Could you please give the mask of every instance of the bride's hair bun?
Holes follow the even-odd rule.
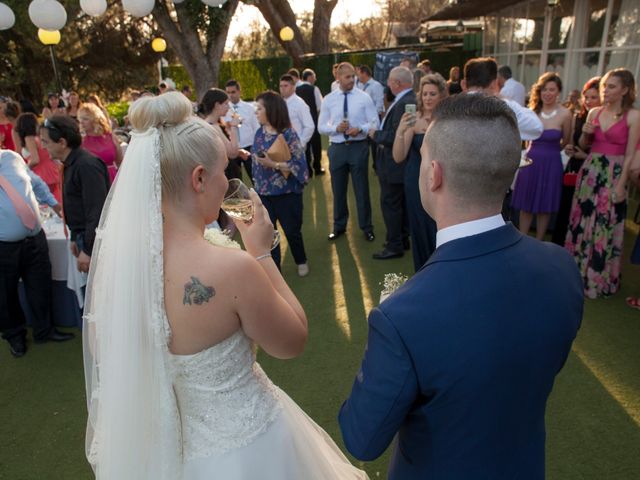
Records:
[[[210,171],[217,163],[226,160],[226,148],[210,124],[194,115],[191,102],[180,92],[168,92],[156,97],[143,97],[134,102],[129,109],[129,120],[134,130],[141,133],[152,127],[158,128],[160,136],[160,162],[162,182],[162,195],[171,198],[180,198],[185,190],[185,180],[197,165],[201,165]]]
[[[188,120],[193,114],[193,108],[191,103],[181,92],[168,92],[156,97],[143,97],[134,102],[130,107],[128,117],[133,129],[139,132],[143,132],[152,127],[162,127],[175,126]]]

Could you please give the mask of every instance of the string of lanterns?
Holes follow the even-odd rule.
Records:
[[[63,5],[57,0],[32,0],[28,7],[29,18],[38,28],[49,31],[61,30],[67,22],[67,13]],[[155,6],[155,0],[122,0],[123,9],[135,17],[143,17],[149,15]],[[80,6],[83,12],[91,16],[97,17],[105,13],[107,6],[107,0],[80,0]],[[15,15],[9,6],[0,1],[0,30],[6,30],[12,28],[15,24]],[[201,0],[205,5],[213,7],[221,7],[227,0]],[[171,0],[177,5],[185,0]]]

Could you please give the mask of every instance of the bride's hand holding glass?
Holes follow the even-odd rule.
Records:
[[[229,180],[229,186],[221,208],[232,218],[242,237],[246,250],[255,257],[267,253],[279,244],[280,236],[279,232],[275,230],[266,209],[263,205],[259,196],[254,190],[249,188],[238,179]]]

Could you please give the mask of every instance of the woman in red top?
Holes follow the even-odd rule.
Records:
[[[123,156],[119,141],[112,132],[109,122],[100,108],[92,103],[83,103],[78,111],[78,118],[80,129],[84,133],[82,147],[102,160],[107,166],[111,183],[116,175],[117,169],[121,164]]]
[[[8,98],[0,96],[0,148],[5,149],[14,150],[15,152],[15,147],[13,139],[12,134],[13,127],[11,121],[7,117],[5,113],[6,107],[10,100]]]
[[[49,189],[59,203],[62,203],[60,176],[61,163],[56,160],[52,160],[47,151],[41,145],[38,133],[39,124],[36,116],[32,113],[24,113],[18,117],[16,125],[16,147],[30,167],[47,185]]]

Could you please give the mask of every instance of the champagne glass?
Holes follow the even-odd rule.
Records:
[[[228,181],[229,185],[222,204],[222,208],[230,217],[241,220],[246,223],[250,223],[253,219],[254,213],[253,202],[250,197],[249,188],[239,179],[234,178]],[[280,234],[278,230],[274,230],[273,240],[271,247],[272,251],[280,242]]]

